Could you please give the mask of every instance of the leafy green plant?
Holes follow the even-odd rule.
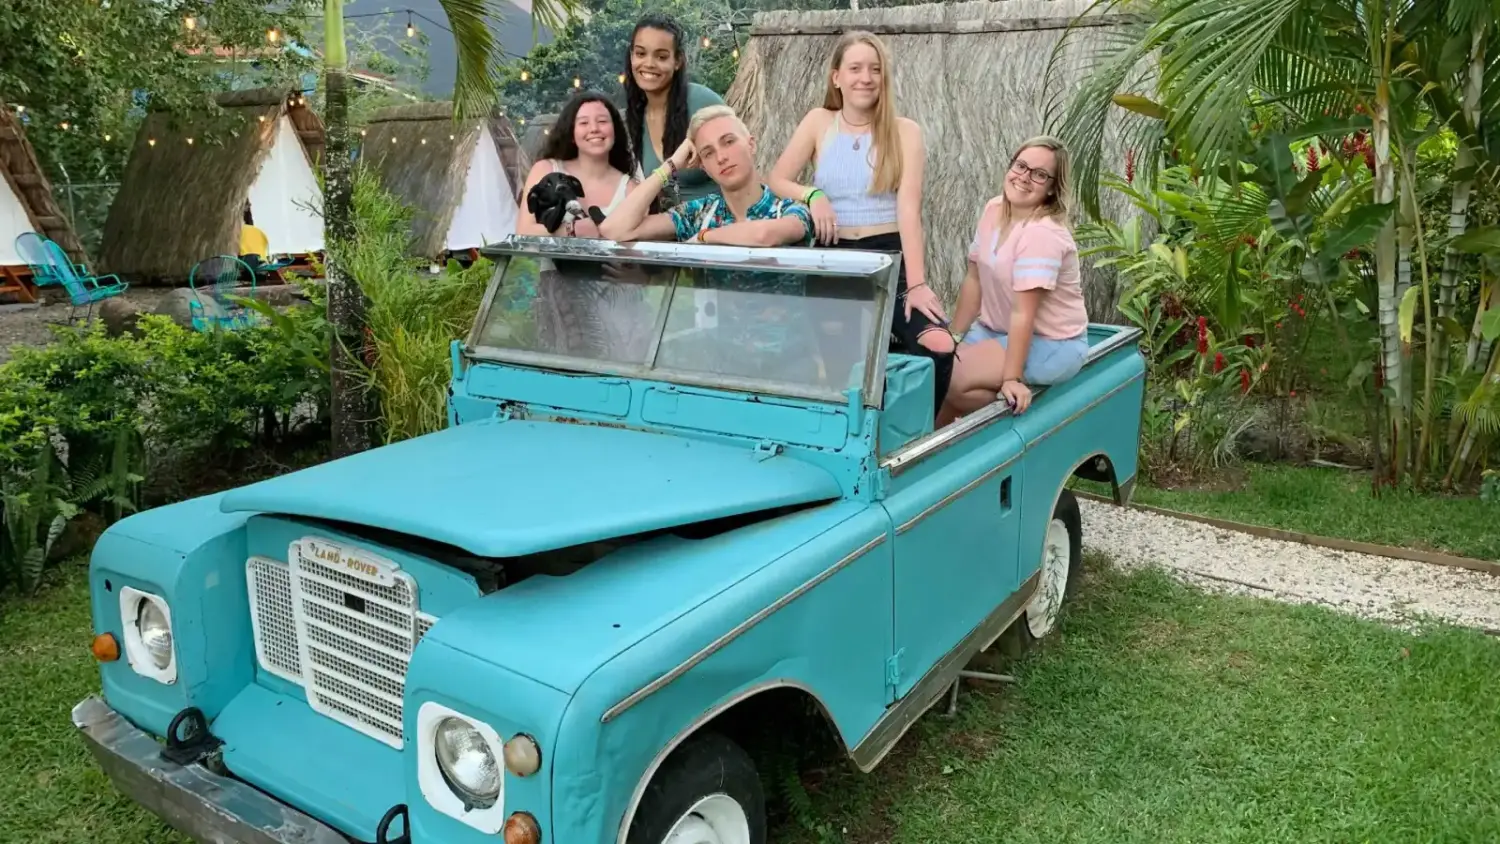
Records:
[[[450,344],[470,331],[494,265],[484,258],[466,268],[451,260],[436,276],[407,256],[405,236],[412,211],[382,189],[372,174],[361,172],[355,181],[356,236],[343,260],[366,298],[366,319],[369,353],[362,363],[366,389],[376,391],[385,442],[393,442],[441,429],[447,421],[447,387],[451,375]]]

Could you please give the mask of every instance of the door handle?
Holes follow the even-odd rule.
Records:
[[[1012,494],[1012,477],[1008,476],[1002,479],[1000,487],[1000,507],[1002,515],[1007,514],[1012,510],[1013,503]]]

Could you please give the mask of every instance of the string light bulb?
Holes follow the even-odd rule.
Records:
[[[18,116],[24,114],[27,108],[23,105],[16,105],[16,112]]]
[[[196,18],[192,15],[185,16],[183,21],[185,29],[189,31],[192,31],[196,29]]]
[[[60,123],[60,127],[63,131],[67,131],[70,127],[69,121],[63,121]]]
[[[278,42],[280,35],[279,29],[275,27],[272,27],[266,30],[266,37],[268,42],[273,44]]]
[[[152,138],[148,138],[148,145],[153,147],[157,144],[156,139]]]
[[[361,129],[359,133],[361,137],[362,137],[366,136],[367,132],[367,130],[363,129]]]
[[[410,12],[408,12],[408,22],[406,28],[406,36],[409,38],[413,38],[416,32]]]
[[[454,134],[450,134],[449,137],[450,141],[455,140],[456,140],[456,136]]]
[[[626,80],[626,75],[622,73],[617,76],[619,84],[624,85]]]
[[[528,81],[531,77],[529,71],[523,69],[520,73],[520,81],[524,82]]]
[[[711,41],[710,37],[705,35],[702,39],[702,46],[706,49],[711,46]]]
[[[397,141],[396,137],[393,136],[391,139],[391,143],[394,145]]]
[[[194,141],[195,140],[191,137],[187,137],[189,138],[186,138],[186,142],[189,146],[193,145]]]
[[[110,142],[112,138],[112,135],[108,133],[104,134],[103,139],[106,142]]]
[[[575,75],[573,82],[573,88],[577,89],[581,87],[581,79]]]
[[[420,144],[424,145],[427,143],[427,139],[424,137],[420,139]]]
[[[734,48],[732,51],[732,58],[737,60],[740,54],[738,48]]]

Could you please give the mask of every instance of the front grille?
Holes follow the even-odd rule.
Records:
[[[387,559],[323,540],[309,538],[291,544],[288,563],[255,556],[247,564],[250,609],[258,662],[265,671],[304,686],[311,709],[398,749],[404,745],[402,722],[405,677],[413,648],[437,620],[419,611],[417,582]]]

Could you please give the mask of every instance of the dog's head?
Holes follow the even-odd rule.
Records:
[[[584,190],[580,180],[572,175],[560,172],[546,174],[527,194],[527,207],[538,223],[542,225],[551,233],[556,233],[568,215],[570,203],[576,211],[575,216],[581,216]]]

